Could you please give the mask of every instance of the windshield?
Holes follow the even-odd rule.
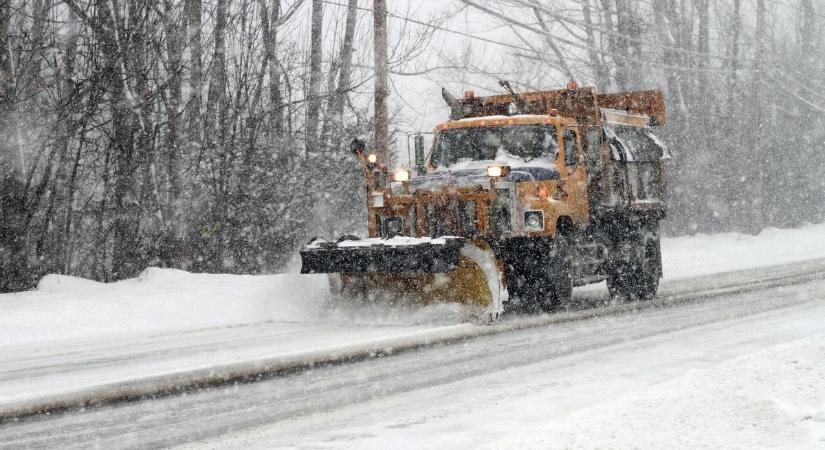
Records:
[[[555,158],[557,151],[557,138],[555,126],[546,124],[516,125],[460,128],[443,130],[437,135],[435,148],[431,160],[433,167],[449,166],[459,162],[472,161],[494,160],[503,156],[528,162],[537,158]]]

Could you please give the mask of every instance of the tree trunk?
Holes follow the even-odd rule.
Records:
[[[190,95],[187,107],[188,113],[189,141],[197,146],[197,151],[202,153],[204,145],[202,129],[202,100],[204,80],[202,34],[202,0],[185,0],[187,39],[190,45]]]
[[[280,63],[277,57],[276,49],[278,41],[278,32],[280,16],[280,0],[273,1],[273,8],[270,16],[265,0],[259,0],[266,62],[269,66],[269,98],[270,102],[269,115],[269,124],[270,144],[274,150],[282,151],[280,144],[283,138],[284,126],[283,102],[281,91],[281,72]]]
[[[738,85],[738,73],[739,67],[738,63],[739,55],[739,43],[742,26],[741,9],[741,0],[733,0],[733,18],[731,51],[730,56],[730,70],[728,96],[728,108],[729,114],[739,113],[739,109],[735,99],[738,98],[737,93],[739,92]]]
[[[766,34],[766,12],[764,0],[757,0],[757,5],[755,39],[755,49],[753,65],[754,73],[751,90],[752,110],[755,115],[755,121],[753,129],[753,143],[751,147],[752,156],[750,160],[757,163],[752,165],[751,176],[747,178],[750,183],[752,195],[751,208],[752,219],[748,231],[756,235],[764,226],[765,213],[764,208],[764,194],[766,168],[765,155],[766,147],[763,142],[764,113],[763,112],[765,105],[762,97],[763,93],[764,76],[763,69],[768,63],[765,58],[766,50],[765,42]]]
[[[351,76],[354,38],[357,19],[357,0],[349,0],[346,19],[344,36],[342,44],[339,64],[338,81],[334,94],[329,97],[329,102],[327,118],[323,126],[321,145],[327,148],[331,145],[336,146],[329,140],[335,141],[335,138],[330,134],[341,129],[343,125],[342,120],[343,111],[346,98],[351,87]]]
[[[630,42],[625,36],[631,36],[633,33],[629,8],[628,4],[628,0],[615,0],[616,16],[616,30],[620,36],[615,38],[616,44],[616,52],[619,56],[616,61],[616,73],[615,77],[619,90],[627,90],[639,80],[634,80],[629,59],[630,55]]]
[[[700,70],[698,73],[699,83],[698,90],[700,102],[699,106],[700,110],[706,110],[710,105],[709,98],[709,80],[707,70],[709,66],[709,59],[708,54],[710,50],[709,43],[709,0],[694,0],[694,7],[698,14],[699,21],[698,28],[697,50],[701,55],[697,56],[697,66]]]
[[[11,125],[10,120],[15,109],[14,78],[10,48],[10,38],[9,31],[11,19],[11,7],[12,0],[0,0],[0,180],[5,176],[6,172],[11,170],[12,166],[8,160],[12,153]]]
[[[120,279],[132,276],[137,272],[137,229],[135,205],[134,174],[134,146],[135,132],[132,127],[133,101],[137,100],[129,97],[126,87],[126,62],[124,58],[128,53],[120,40],[125,38],[116,19],[117,8],[112,9],[112,3],[105,0],[98,0],[97,9],[99,13],[93,20],[100,31],[98,37],[104,57],[104,66],[103,79],[109,94],[109,105],[112,116],[111,124],[113,137],[110,144],[113,148],[114,184],[112,212],[113,246],[111,273],[112,279]]]
[[[586,41],[588,52],[588,58],[590,67],[596,82],[596,88],[604,92],[609,87],[609,73],[607,69],[604,65],[600,55],[597,51],[597,47],[596,40],[592,23],[592,17],[590,0],[582,0],[582,13],[585,25]]]
[[[166,113],[167,126],[166,135],[166,147],[168,191],[168,201],[171,207],[169,211],[178,211],[176,204],[181,190],[180,176],[179,121],[182,98],[181,80],[180,75],[182,68],[182,48],[181,43],[183,35],[181,31],[180,23],[174,20],[176,9],[172,0],[164,0],[164,22],[166,38],[167,68],[168,101]]]

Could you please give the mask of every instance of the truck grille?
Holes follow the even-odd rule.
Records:
[[[475,202],[452,199],[444,204],[428,203],[425,207],[425,228],[427,235],[432,237],[449,235],[465,237],[475,237],[478,233],[478,222],[477,211]]]
[[[476,206],[475,202],[467,201],[460,201],[458,205],[459,218],[458,225],[461,230],[460,236],[471,237],[475,237],[478,232],[478,227]]]

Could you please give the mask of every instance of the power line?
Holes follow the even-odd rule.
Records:
[[[586,46],[567,39],[558,37],[548,32],[509,18],[469,0],[459,0],[466,4],[511,24],[535,33],[548,36],[561,43],[583,50],[591,50],[599,54],[616,58],[623,58],[627,60],[652,65],[664,69],[686,72],[726,73],[730,70],[724,69],[689,67],[670,65],[655,61],[638,58],[627,55],[620,55],[600,49],[591,49]],[[548,53],[530,48],[472,35],[468,33],[425,22],[410,17],[387,13],[388,17],[406,21],[441,31],[463,36],[472,39],[517,50],[533,53],[539,57],[556,57]],[[347,5],[329,0],[321,0],[325,3],[340,7],[346,7]],[[372,9],[358,6],[359,10],[372,13]],[[753,71],[750,69],[737,69],[744,72]]]
[[[389,17],[410,22],[434,29],[484,42],[530,53],[536,55],[536,59],[541,60],[541,57],[553,57],[554,55],[531,48],[520,46],[469,34],[464,32],[426,22],[407,16],[396,15],[388,12]],[[592,50],[587,47],[572,41],[554,36],[550,33],[512,19],[505,17],[470,0],[459,0],[468,5],[507,22],[513,25],[535,33],[551,37],[560,42],[575,48],[586,50]],[[729,69],[687,67],[670,65],[654,61],[637,58],[631,56],[619,55],[598,49],[591,49],[597,53],[613,57],[621,57],[633,61],[656,66],[662,69],[690,72],[730,73]],[[788,74],[774,69],[777,73],[812,93],[812,89],[804,86],[801,81],[791,77]],[[328,0],[322,0],[328,4],[343,7],[347,5]],[[737,72],[753,72],[757,69],[739,68]],[[363,11],[372,12],[371,8],[357,7]],[[522,57],[530,57],[523,54]],[[520,2],[524,0],[513,0]],[[741,62],[745,61],[735,59]],[[684,51],[688,50],[678,49]]]
[[[533,3],[523,0],[509,0],[525,7],[534,9],[558,20],[599,31],[599,32],[623,39],[628,41],[660,48],[684,54],[727,61],[740,60],[719,55],[715,55],[710,53],[696,51],[652,41],[637,38],[612,30],[595,25],[589,25],[580,21],[568,18],[544,6],[537,3]]]
[[[458,0],[463,3],[517,27],[542,35],[550,37],[557,41],[572,47],[584,50],[591,50],[602,55],[624,58],[628,60],[651,65],[664,69],[679,71],[692,72],[731,73],[730,69],[721,69],[675,66],[625,55],[620,55],[595,48],[591,49],[586,46],[567,39],[557,37],[548,32],[510,18],[487,8],[471,0]],[[416,19],[408,16],[402,16],[388,12],[387,16],[395,19],[402,20],[437,30],[500,46],[533,54],[537,60],[548,57],[554,57],[548,53],[530,48],[490,39]],[[800,87],[812,93],[812,89],[807,87],[800,81],[779,70],[774,69],[775,73],[787,79]],[[819,110],[825,109],[802,98],[795,94],[791,93],[797,99]],[[685,49],[670,47],[676,51],[691,53],[701,55],[709,55],[701,52],[695,52]],[[347,5],[329,0],[321,0],[325,3],[345,8]],[[738,68],[737,72],[754,72],[758,69]],[[372,13],[372,9],[358,6],[359,10]],[[775,82],[780,83],[775,77],[769,74],[770,78]],[[524,0],[512,0],[519,3],[524,4]],[[527,54],[521,57],[530,58]],[[730,61],[734,58],[723,58]]]
[[[490,9],[470,0],[458,0],[479,10],[502,20],[513,25],[541,35],[549,37],[566,45],[588,51],[592,51],[602,55],[621,58],[631,61],[652,65],[671,70],[689,72],[700,72],[717,73],[722,72],[726,73],[731,71],[727,69],[704,68],[694,67],[675,66],[649,60],[638,58],[628,55],[618,55],[614,53],[595,48],[591,48],[564,38],[553,35],[553,34],[516,20]],[[750,69],[740,69],[740,71],[753,71]],[[548,56],[546,53],[540,53]],[[529,51],[535,52],[533,49]]]
[[[530,50],[528,49],[511,44],[473,35],[462,31],[454,30],[434,24],[421,21],[408,16],[402,16],[387,12],[387,16],[392,18],[406,21],[434,29],[462,36],[484,42],[517,50]],[[347,5],[328,0],[322,0],[322,2],[328,4],[340,7],[347,7]],[[363,11],[371,13],[374,11],[370,8],[358,6],[357,9]]]

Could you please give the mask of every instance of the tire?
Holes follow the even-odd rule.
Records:
[[[540,295],[539,306],[542,311],[548,312],[555,311],[560,307],[569,303],[572,296],[573,281],[572,266],[573,252],[571,238],[564,234],[558,234],[554,240],[550,257],[545,269],[542,286],[538,290]]]
[[[536,242],[536,246],[525,250],[521,258],[513,261],[505,266],[507,273],[507,284],[510,300],[507,304],[507,310],[522,313],[531,314],[554,311],[560,306],[568,303],[572,295],[573,282],[572,277],[572,239],[567,235],[559,234],[551,243],[545,242]]]
[[[645,301],[654,298],[659,286],[661,249],[658,234],[654,231],[651,236],[638,238],[631,244],[634,251],[631,258],[614,264],[609,272],[607,279],[607,286],[611,297],[615,300]]]
[[[620,301],[625,299],[625,290],[623,284],[623,279],[620,274],[618,270],[611,270],[606,279],[606,282],[609,294],[611,298],[616,301]]]
[[[507,285],[510,301],[506,303],[506,310],[518,313],[535,313],[540,312],[537,289],[538,283],[534,280],[530,271],[519,268],[510,271],[507,276]]]

